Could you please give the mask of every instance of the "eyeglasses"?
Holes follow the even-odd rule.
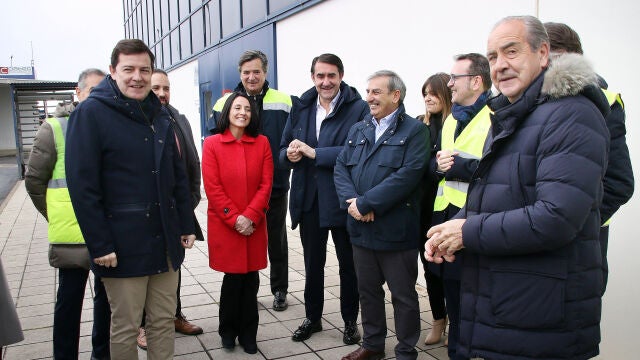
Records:
[[[469,77],[480,76],[477,74],[450,74],[450,78],[449,82],[453,84],[455,84],[455,83],[458,78],[465,77]]]

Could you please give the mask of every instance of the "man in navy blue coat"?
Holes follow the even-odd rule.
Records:
[[[321,320],[324,300],[324,272],[328,234],[330,230],[339,264],[341,312],[345,325],[342,341],[346,344],[355,344],[361,339],[356,323],[359,309],[357,283],[350,240],[346,228],[346,210],[340,208],[333,178],[335,161],[344,144],[348,132],[352,125],[363,119],[368,112],[368,106],[356,90],[343,82],[344,67],[340,58],[333,54],[323,54],[313,59],[311,67],[311,78],[315,85],[299,98],[295,98],[284,130],[280,148],[280,163],[293,169],[292,183],[290,193],[290,213],[293,229],[299,225],[305,264],[305,306],[306,318],[293,335],[292,341],[303,341],[322,328]]]
[[[406,114],[403,103],[406,87],[398,75],[391,71],[383,70],[375,73],[368,80],[367,99],[371,113],[364,120],[355,124],[350,130],[345,144],[336,161],[334,179],[341,207],[348,210],[347,226],[351,239],[360,297],[362,325],[364,333],[362,347],[345,356],[342,360],[379,359],[383,358],[387,330],[383,284],[387,283],[393,299],[395,330],[398,343],[395,348],[396,359],[417,359],[415,347],[420,334],[419,302],[415,288],[418,271],[417,263],[420,234],[420,205],[422,192],[419,185],[426,167],[430,147],[429,132],[426,125]]]
[[[66,148],[66,175],[73,208],[93,262],[92,270],[101,277],[106,289],[112,313],[111,342],[111,357],[115,359],[137,359],[136,339],[143,308],[147,311],[149,358],[170,359],[174,352],[174,319],[179,268],[184,258],[184,248],[190,248],[195,240],[192,201],[185,168],[177,150],[174,131],[167,112],[163,109],[159,100],[151,91],[151,79],[154,55],[141,40],[129,39],[118,42],[112,53],[110,73],[73,112],[69,120]]]
[[[490,139],[470,183],[465,208],[454,219],[429,229],[426,247],[427,260],[439,262],[455,259],[455,252],[465,247],[461,283],[460,332],[457,354],[468,358],[503,359],[590,359],[599,353],[602,279],[602,256],[599,243],[600,209],[610,139],[604,119],[610,108],[606,98],[597,85],[597,75],[580,54],[568,54],[549,60],[549,38],[541,22],[531,15],[503,18],[492,30],[486,47],[493,83],[501,93],[487,104],[492,109]]]

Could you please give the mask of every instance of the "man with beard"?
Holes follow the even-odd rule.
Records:
[[[299,225],[305,265],[305,282],[304,301],[306,317],[292,337],[293,342],[306,340],[314,333],[322,330],[321,320],[324,301],[324,271],[329,230],[333,240],[339,265],[341,314],[345,324],[343,342],[348,345],[355,344],[361,339],[356,323],[359,308],[358,303],[357,281],[353,263],[353,255],[349,236],[346,229],[347,211],[340,208],[333,178],[336,159],[344,144],[348,132],[352,125],[363,119],[368,112],[368,107],[355,88],[349,86],[343,81],[344,67],[340,58],[333,54],[323,54],[314,58],[311,65],[311,78],[315,86],[308,90],[299,98],[295,98],[285,128],[280,147],[280,162],[293,169],[290,202],[290,213],[293,230]]]

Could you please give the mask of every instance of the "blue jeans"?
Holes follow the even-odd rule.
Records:
[[[54,353],[54,359],[78,359],[78,349],[79,345],[81,316],[86,284],[90,271],[80,268],[72,269],[58,269],[59,275],[59,283],[54,314],[53,339]],[[92,336],[92,343],[93,349],[92,358],[101,359],[109,359],[110,355],[109,349],[110,313],[109,305],[103,283],[100,278],[96,276],[94,287],[94,318]]]

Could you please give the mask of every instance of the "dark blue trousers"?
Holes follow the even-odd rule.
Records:
[[[359,296],[357,288],[357,278],[354,266],[352,248],[349,236],[345,227],[321,228],[319,224],[319,213],[317,198],[309,211],[302,214],[300,225],[300,230],[305,266],[305,293],[304,291],[306,317],[313,322],[318,321],[322,317],[324,300],[324,271],[326,260],[328,233],[331,232],[339,265],[340,287],[340,298],[341,314],[344,321],[354,321],[358,318],[359,304]]]
[[[53,338],[54,354],[54,359],[58,360],[65,359],[78,359],[78,349],[79,345],[81,316],[86,284],[90,271],[80,268],[73,269],[58,269],[59,277],[59,282],[54,314]],[[109,345],[110,335],[110,318],[111,314],[104,286],[100,278],[96,276],[94,286],[94,318],[92,334],[92,344],[93,348],[92,357],[98,359],[110,359]]]

